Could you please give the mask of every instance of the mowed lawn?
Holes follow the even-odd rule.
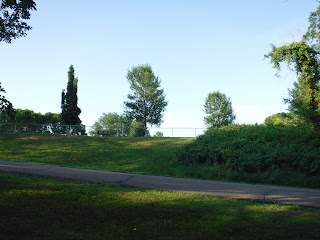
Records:
[[[176,176],[180,174],[174,161],[177,155],[177,151],[185,145],[193,140],[192,138],[126,138],[116,137],[110,138],[104,137],[72,136],[58,136],[38,135],[34,136],[16,135],[4,135],[0,137],[0,159],[24,162],[30,162],[72,167],[96,169],[113,171],[155,175],[172,176]]]
[[[273,239],[320,239],[320,210],[316,209],[272,204],[265,204],[258,202],[233,200],[190,194],[175,193],[164,191],[138,189],[54,179],[0,172],[0,239],[12,240],[21,239],[140,239],[244,239]]]

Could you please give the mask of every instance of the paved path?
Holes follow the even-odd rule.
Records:
[[[288,204],[313,207],[320,208],[320,190],[312,189],[272,186],[266,185],[247,184],[200,180],[166,177],[111,172],[96,170],[92,170],[52,166],[48,165],[2,161],[0,159],[0,171],[12,172],[51,177],[91,182],[117,185],[130,187],[134,187],[182,192],[199,194],[239,199],[254,200],[284,204]]]

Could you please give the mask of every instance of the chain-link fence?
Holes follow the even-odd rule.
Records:
[[[196,137],[204,133],[207,129],[205,128],[149,128],[148,131],[149,129],[150,136],[155,136],[162,135],[165,137]],[[161,134],[156,134],[159,133]]]
[[[44,134],[51,135],[49,134],[64,135],[74,135],[105,136],[122,137],[129,136],[127,129],[116,128],[112,129],[95,129],[91,126],[79,125],[71,125],[49,124],[43,124],[21,123],[0,123],[0,134],[31,134],[29,135],[38,134]],[[202,134],[206,131],[206,128],[148,128],[147,135],[151,137],[196,137]],[[105,130],[102,132],[106,134],[97,134],[97,130]],[[141,131],[144,136],[145,129],[137,129]]]
[[[86,126],[82,125],[71,125],[49,124],[42,124],[22,123],[0,123],[0,134],[47,134],[68,135],[86,135]]]

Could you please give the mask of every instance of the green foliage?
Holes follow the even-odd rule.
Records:
[[[45,125],[54,124],[61,124],[61,119],[60,114],[56,113],[52,113],[50,112],[43,114],[39,113],[35,113],[34,111],[27,109],[16,109],[13,116],[9,116],[7,112],[5,111],[4,110],[1,114],[0,112],[1,122],[4,123],[19,123],[40,124],[47,124]]]
[[[1,81],[0,84],[0,123],[5,122],[13,122],[16,114],[15,110],[13,107],[12,103],[7,100],[1,93],[1,92],[5,93],[5,91],[1,86]]]
[[[132,67],[131,70],[128,70],[127,77],[130,87],[134,94],[129,94],[128,97],[129,101],[124,102],[126,115],[133,118],[138,122],[143,123],[145,131],[145,135],[147,135],[147,124],[155,125],[160,126],[162,122],[163,113],[167,104],[165,100],[164,90],[160,88],[160,82],[159,78],[155,76],[153,71],[150,65],[146,64],[147,65],[140,65],[136,67]]]
[[[5,93],[4,87],[3,89],[1,86],[1,81],[0,84],[0,111],[2,111],[7,107],[8,103],[8,100],[4,97],[6,96],[1,95],[1,92]]]
[[[319,6],[316,11],[311,13],[309,17],[309,21],[310,25],[309,25],[307,33],[303,36],[303,39],[308,42],[312,47],[318,51],[320,51],[320,6]]]
[[[8,133],[27,134],[25,133],[38,134],[36,133],[45,134],[68,134],[71,130],[76,132],[80,131],[81,132],[84,130],[82,126],[80,130],[74,127],[64,126],[61,123],[62,121],[59,113],[53,113],[49,112],[44,114],[39,113],[35,113],[34,111],[27,109],[17,109],[12,117],[8,115],[6,111],[2,112],[0,115],[2,124],[0,130],[1,131]]]
[[[50,112],[43,114],[39,113],[35,113],[34,111],[27,109],[17,109],[16,112],[15,121],[13,122],[18,123],[27,123],[46,124],[56,124],[61,123],[61,119],[60,114],[56,113],[52,113]]]
[[[78,83],[78,79],[74,77],[74,70],[73,65],[71,65],[68,72],[68,79],[67,90],[66,94],[64,89],[62,92],[61,97],[61,110],[62,108],[61,116],[61,120],[62,118],[64,124],[69,125],[77,125],[81,124],[81,121],[79,117],[81,110],[78,106],[77,87]]]
[[[274,114],[266,118],[264,123],[267,125],[282,126],[291,126],[293,127],[306,126],[306,125],[302,120],[292,113],[285,113],[284,112],[280,113]]]
[[[14,0],[2,0],[0,4],[0,42],[3,41],[7,43],[11,43],[12,39],[15,39],[26,35],[26,32],[32,29],[24,20],[30,19],[30,11],[36,10],[36,3],[32,0],[22,0],[18,1]]]
[[[153,137],[164,137],[163,133],[159,131],[157,131],[154,135]]]
[[[90,132],[91,135],[96,135],[97,130],[109,130],[110,132],[110,136],[129,136],[130,131],[132,123],[131,119],[124,115],[120,115],[116,113],[103,113],[101,117],[94,124]]]
[[[136,121],[133,121],[129,136],[132,137],[141,137],[148,136],[150,135],[148,131],[148,130],[145,129],[145,127],[144,123]]]
[[[57,134],[80,135],[85,135],[85,125],[63,125],[62,122],[61,115],[57,113],[53,113],[49,112],[44,114],[38,113],[28,109],[17,109],[14,113],[13,117],[9,116],[6,111],[0,113],[0,116],[2,124],[0,127],[0,131],[5,133],[26,134]]]
[[[316,175],[320,173],[320,139],[306,129],[286,126],[241,125],[227,126],[220,129],[214,128],[209,129],[205,134],[199,137],[193,142],[185,147],[180,153],[179,158],[181,163],[198,163],[210,165],[221,165],[232,171],[245,174],[260,173],[267,171],[273,171],[277,169],[293,169],[311,175]]]
[[[217,91],[209,93],[207,97],[205,102],[204,109],[205,113],[209,116],[205,117],[204,116],[204,121],[207,126],[210,127],[217,127],[217,128],[233,124],[234,121],[236,117],[234,113],[232,108],[232,104],[230,99],[226,97],[226,95]]]
[[[289,111],[300,117],[316,129],[319,129],[320,125],[320,76],[319,53],[309,46],[304,42],[295,43],[276,48],[274,45],[271,52],[267,55],[265,57],[269,58],[274,67],[280,72],[280,62],[286,62],[289,66],[293,65],[298,77],[298,81],[294,83],[294,88],[289,91],[289,98],[284,100],[285,102],[289,104]]]

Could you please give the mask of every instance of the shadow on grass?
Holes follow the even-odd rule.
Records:
[[[313,209],[283,206],[246,201],[241,201],[178,193],[173,193],[162,191],[135,189],[44,178],[5,173],[0,173],[0,239],[7,239],[318,239],[320,235],[320,211]]]

